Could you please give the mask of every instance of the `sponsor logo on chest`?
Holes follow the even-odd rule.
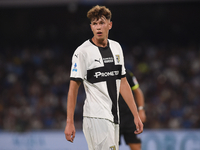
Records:
[[[97,78],[100,77],[104,77],[115,76],[119,75],[119,71],[112,71],[108,72],[95,72],[95,75],[93,75]]]

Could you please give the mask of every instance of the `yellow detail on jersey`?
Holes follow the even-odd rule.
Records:
[[[119,64],[120,61],[120,55],[116,55],[116,59]]]
[[[111,150],[116,150],[116,147],[114,146],[112,146],[108,149]]]
[[[139,84],[134,85],[136,86],[131,87],[132,90],[134,90],[138,88],[139,86]]]

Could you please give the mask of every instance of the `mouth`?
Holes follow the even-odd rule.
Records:
[[[102,35],[102,32],[97,32],[97,35]]]

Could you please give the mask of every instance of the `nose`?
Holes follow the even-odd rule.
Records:
[[[101,25],[99,24],[97,24],[97,28],[98,30],[101,29]]]

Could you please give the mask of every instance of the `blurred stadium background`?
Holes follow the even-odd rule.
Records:
[[[77,132],[74,144],[67,142],[64,136],[64,132],[66,117],[66,107],[69,78],[69,73],[71,65],[71,57],[76,47],[86,40],[92,37],[89,25],[89,21],[86,17],[87,12],[94,4],[105,5],[111,9],[112,13],[113,28],[110,32],[110,38],[120,42],[123,48],[125,57],[126,67],[133,71],[139,82],[145,97],[147,120],[144,132],[140,135],[143,141],[142,146],[143,150],[200,150],[200,32],[200,1],[188,0],[1,0],[0,3],[0,150],[87,150],[87,145],[81,130],[82,124],[82,107],[85,96],[83,87],[80,89],[75,112],[75,121]],[[122,150],[128,150],[124,143],[120,148]]]

